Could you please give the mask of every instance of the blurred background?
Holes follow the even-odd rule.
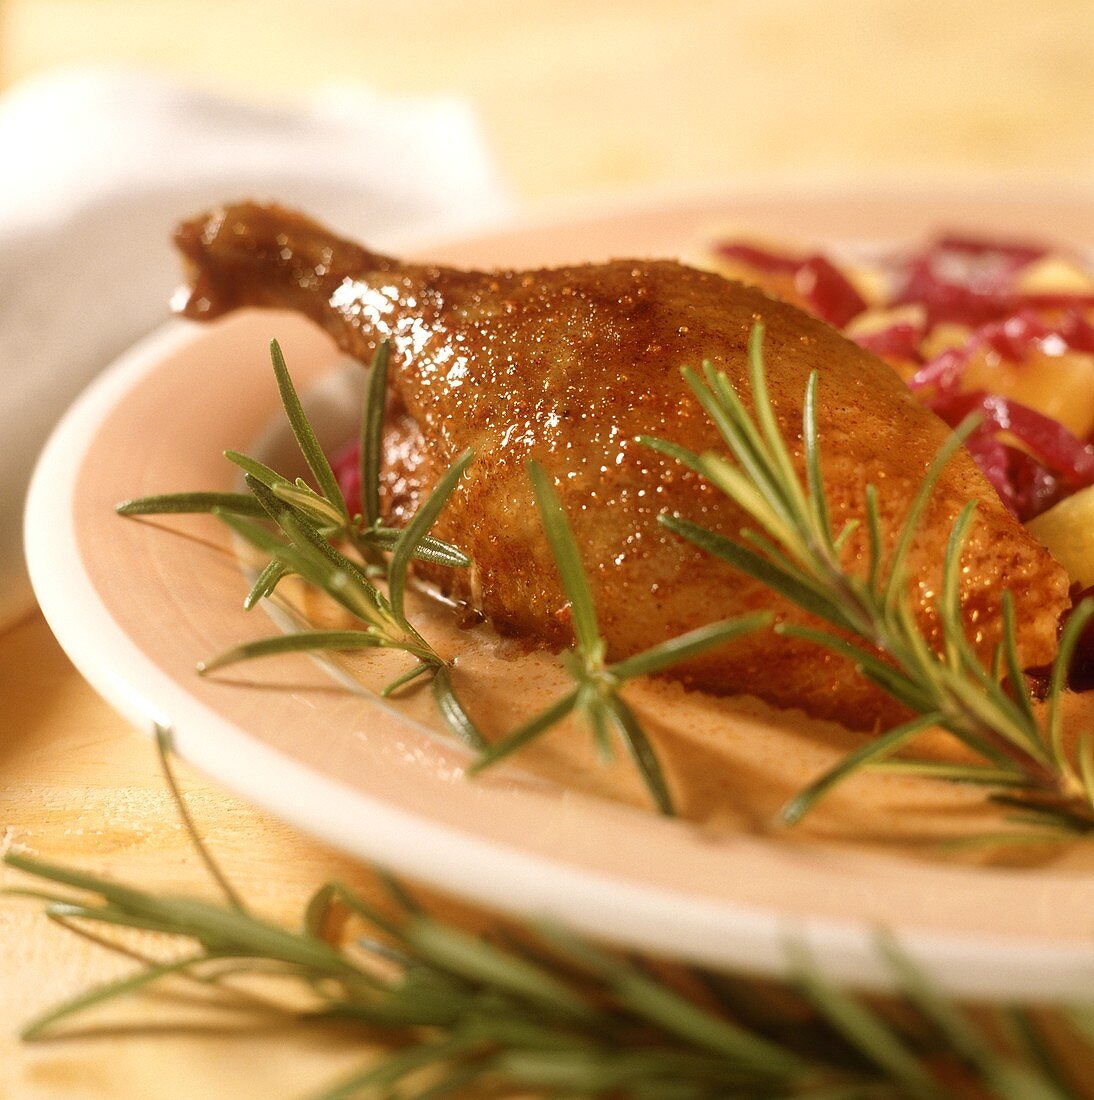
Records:
[[[141,66],[181,76],[205,88],[260,100],[291,101],[320,82],[363,81],[388,94],[456,94],[472,103],[502,172],[519,198],[537,199],[591,189],[778,174],[810,178],[863,174],[989,176],[1089,185],[1094,163],[1094,5],[1088,0],[962,0],[674,0],[403,0],[399,3],[347,0],[0,0],[0,88],[60,65],[107,62]]]

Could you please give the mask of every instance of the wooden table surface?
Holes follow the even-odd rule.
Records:
[[[363,0],[311,0],[306,4],[225,0],[0,0],[0,88],[60,63],[131,62],[186,75],[199,83],[256,98],[288,98],[322,79],[360,79],[390,93],[452,93],[474,103],[501,166],[520,197],[538,199],[612,187],[780,175],[794,178],[973,176],[1089,186],[1094,175],[1094,6],[1087,0],[1056,0],[1033,7],[975,0],[957,6],[938,0],[768,0],[588,3],[577,0],[406,0],[398,6]],[[44,856],[155,885],[204,889],[200,870],[176,822],[151,747],[100,701],[72,669],[38,615],[0,635],[0,821],[4,843],[23,843]],[[118,971],[117,960],[50,925],[31,903],[0,903],[0,1095],[18,1099],[194,1096],[271,1097],[305,1094],[365,1057],[354,1036],[296,1028],[261,1034],[215,1031],[200,1012],[166,1038],[151,1033],[185,1006],[149,999],[123,1005],[115,1015],[137,1025],[125,1039],[97,1035],[25,1048],[13,1040],[18,1023],[58,999]],[[270,915],[292,918],[310,887],[330,877],[364,881],[364,871],[181,768],[196,819],[242,887]]]

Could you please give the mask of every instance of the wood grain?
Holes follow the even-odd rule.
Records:
[[[88,1097],[179,1098],[199,1096],[267,1097],[311,1091],[362,1061],[359,1035],[281,1024],[259,1030],[245,1018],[224,1017],[171,998],[143,998],[81,1022],[81,1029],[121,1021],[134,1030],[123,1040],[102,1034],[28,1047],[16,1044],[17,1026],[59,1000],[123,973],[131,965],[49,924],[35,903],[0,898],[0,1096],[16,1098]],[[129,728],[81,679],[57,645],[43,619],[36,615],[0,637],[0,818],[5,846],[22,844],[43,857],[154,887],[210,896],[210,888],[176,818],[149,740]],[[310,889],[334,877],[371,890],[369,873],[246,805],[179,765],[179,772],[195,820],[240,889],[263,914],[294,922]],[[27,878],[5,870],[0,876],[3,886],[29,885]],[[179,1018],[188,1026],[165,1037],[152,1032]],[[214,1033],[209,1025],[218,1018],[229,1023],[227,1034]]]

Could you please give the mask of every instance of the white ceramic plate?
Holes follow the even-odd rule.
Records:
[[[338,685],[304,656],[249,666],[237,676],[198,680],[193,663],[244,638],[270,633],[269,622],[239,608],[246,586],[219,523],[202,516],[147,522],[121,521],[112,512],[118,499],[155,492],[232,486],[233,472],[220,456],[224,448],[251,449],[278,414],[265,348],[271,334],[280,338],[301,391],[327,380],[343,363],[324,336],[296,316],[244,312],[206,328],[175,321],[125,355],[85,393],[59,426],[36,470],[27,516],[28,556],[37,596],[61,643],[90,682],[136,725],[170,724],[180,753],[213,777],[293,824],[353,854],[461,896],[514,913],[551,915],[590,935],[676,957],[762,972],[785,971],[787,938],[804,939],[833,976],[849,983],[884,988],[890,977],[876,950],[876,930],[885,926],[952,992],[979,997],[1079,996],[1094,988],[1094,876],[1078,862],[1009,870],[928,861],[875,843],[812,843],[664,820],[630,805],[510,770],[469,782],[464,751],[394,712]],[[826,195],[706,196],[586,209],[427,250],[437,260],[478,265],[527,265],[628,255],[680,255],[717,225],[812,242],[911,239],[947,225],[1094,245],[1094,205],[1080,196],[990,197],[966,194],[831,194]],[[753,741],[759,718],[742,718]]]

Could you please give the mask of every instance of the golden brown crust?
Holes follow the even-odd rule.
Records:
[[[532,500],[525,464],[533,457],[552,473],[585,558],[611,658],[623,657],[689,628],[760,607],[773,607],[785,621],[811,621],[765,588],[664,531],[656,517],[667,508],[734,538],[745,518],[703,480],[637,442],[640,435],[660,436],[698,450],[726,450],[680,376],[679,366],[710,360],[746,392],[746,343],[753,324],[763,322],[771,401],[800,468],[801,404],[810,370],[820,371],[818,411],[825,483],[835,523],[862,516],[865,485],[878,485],[885,533],[891,541],[928,466],[950,430],[914,399],[892,369],[814,318],[757,290],[672,262],[625,261],[542,271],[479,273],[397,263],[336,239],[300,215],[244,204],[200,219],[180,229],[179,241],[195,276],[188,314],[208,317],[243,304],[295,308],[316,319],[348,352],[366,360],[380,340],[391,339],[393,388],[406,419],[389,423],[390,451],[405,506],[469,445],[478,457],[435,532],[469,550],[475,560],[483,610],[500,630],[556,647],[571,640],[564,601]],[[1065,573],[1006,511],[966,451],[960,451],[940,479],[909,558],[920,622],[935,631],[934,603],[948,530],[966,500],[979,498],[979,518],[966,548],[961,595],[970,634],[985,657],[1000,635],[1000,592],[1011,589],[1021,623],[1019,653],[1026,667],[1047,663],[1055,652],[1057,623],[1068,602]],[[751,636],[680,668],[678,677],[695,686],[720,693],[747,692],[860,728],[898,716],[898,709],[838,659],[808,644],[763,633]],[[447,570],[439,578],[456,598],[477,599],[467,574]],[[862,565],[866,548],[863,535],[847,548],[848,565]]]

